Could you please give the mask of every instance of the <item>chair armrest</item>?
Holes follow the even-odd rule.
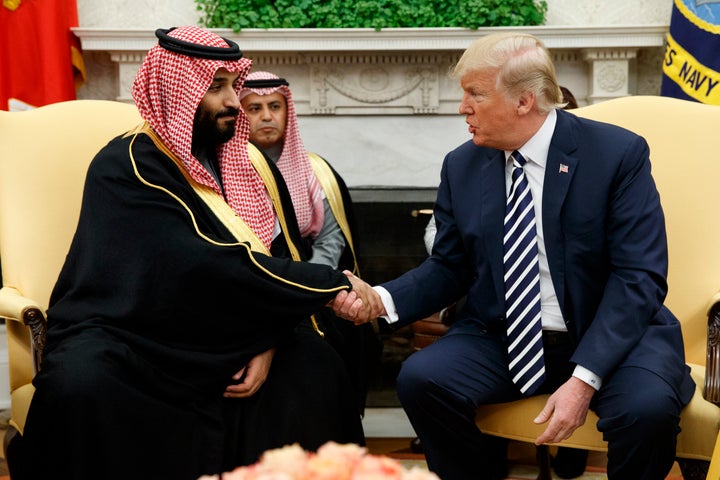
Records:
[[[0,289],[0,316],[7,320],[21,323],[25,325],[29,328],[33,355],[33,364],[35,371],[39,371],[41,363],[41,357],[45,345],[47,329],[47,321],[43,310],[38,303],[21,295],[17,289],[5,286]]]
[[[708,303],[708,305],[706,311],[709,316],[713,308],[717,308],[718,304],[720,304],[720,290],[713,295]]]
[[[712,297],[707,310],[708,316],[708,329],[707,348],[706,369],[704,391],[703,396],[708,401],[720,405],[720,291]]]

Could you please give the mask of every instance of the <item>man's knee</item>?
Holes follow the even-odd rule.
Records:
[[[406,399],[410,400],[417,397],[420,392],[425,388],[424,385],[428,379],[427,372],[423,373],[421,365],[424,363],[422,358],[421,352],[417,352],[408,357],[402,364],[396,381],[397,387],[397,392],[400,399],[404,405]]]
[[[612,411],[607,411],[601,417],[598,423],[598,429],[606,434],[611,441],[614,436],[625,435],[631,435],[639,440],[654,438],[660,438],[677,435],[679,428],[679,412],[681,408],[675,395],[668,387],[667,391],[657,390],[653,392],[637,390],[634,394],[624,395],[616,401]]]
[[[450,410],[472,418],[476,408],[476,404],[469,393],[458,387],[457,380],[448,375],[447,364],[437,357],[429,355],[422,355],[423,350],[412,355],[403,363],[397,379],[397,391],[401,404],[406,410],[429,411]]]

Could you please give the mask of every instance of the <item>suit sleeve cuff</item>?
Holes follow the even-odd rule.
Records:
[[[581,380],[589,385],[595,389],[596,391],[599,390],[602,385],[602,379],[597,375],[591,371],[577,364],[574,370],[573,376]]]
[[[387,314],[382,316],[387,322],[391,324],[397,322],[399,318],[397,312],[397,310],[391,295],[386,289],[380,286],[374,286],[373,289],[378,293],[380,297],[384,307]]]

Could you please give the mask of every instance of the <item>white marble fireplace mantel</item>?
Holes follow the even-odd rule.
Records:
[[[668,25],[643,25],[639,26],[533,27],[497,27],[472,30],[461,28],[399,28],[376,31],[371,29],[249,29],[236,33],[228,29],[214,29],[217,33],[237,42],[246,55],[261,64],[306,65],[332,65],[352,63],[360,66],[359,75],[370,68],[407,64],[429,66],[452,64],[459,54],[477,37],[492,31],[525,31],[539,37],[553,53],[561,77],[563,64],[580,61],[591,75],[588,79],[586,102],[590,103],[609,98],[631,94],[632,63],[639,49],[663,47]],[[108,51],[113,61],[119,63],[120,89],[118,99],[129,100],[128,86],[145,53],[156,41],[153,30],[134,29],[74,28],[75,33],[81,39],[83,51]]]
[[[662,51],[668,24],[630,26],[572,26],[496,27],[471,30],[459,28],[345,29],[248,29],[235,33],[228,29],[215,29],[217,33],[238,43],[245,55],[253,60],[253,70],[269,70],[290,80],[306,147],[327,157],[351,187],[368,186],[432,187],[437,185],[440,162],[447,151],[469,138],[463,119],[456,113],[462,93],[456,81],[446,74],[465,48],[480,35],[507,30],[528,32],[540,38],[552,52],[560,82],[574,93],[580,105],[595,103],[611,98],[659,91]],[[116,70],[117,93],[112,99],[130,102],[130,86],[146,52],[156,41],[153,29],[74,28],[84,52],[108,55]]]

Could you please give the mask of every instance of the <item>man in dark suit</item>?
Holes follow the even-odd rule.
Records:
[[[472,139],[446,156],[434,211],[438,229],[432,254],[421,266],[375,289],[382,299],[382,306],[364,289],[337,297],[334,307],[339,314],[359,324],[378,314],[398,327],[420,319],[467,294],[467,301],[446,336],[407,358],[398,377],[398,395],[424,447],[430,468],[445,480],[503,478],[507,470],[506,459],[476,427],[474,419],[477,405],[504,402],[540,393],[553,393],[534,422],[548,424],[536,444],[561,442],[584,422],[589,408],[599,415],[598,427],[608,442],[608,478],[613,479],[664,479],[673,464],[681,409],[691,398],[694,386],[685,364],[680,322],[662,305],[666,294],[667,250],[663,212],[651,172],[648,146],[643,138],[618,127],[582,119],[562,110],[562,97],[548,50],[535,38],[526,34],[502,33],[481,37],[466,50],[453,71],[464,92],[459,112],[465,116]],[[525,243],[514,253],[505,253],[514,235],[505,213],[517,189],[532,197],[525,211]],[[519,251],[531,259],[516,272],[506,261]],[[517,272],[536,274],[520,278],[521,287],[508,283]],[[535,329],[534,342],[524,347],[522,335]],[[518,363],[511,359],[513,348],[529,355]],[[538,324],[518,328],[508,320],[524,322],[526,317]],[[517,291],[521,308],[513,310]]]

